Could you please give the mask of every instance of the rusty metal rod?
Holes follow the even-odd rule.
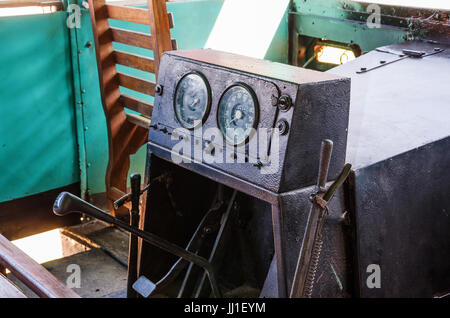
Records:
[[[321,149],[319,161],[319,169],[317,182],[318,192],[324,192],[326,183],[327,182],[329,166],[330,164],[333,147],[333,143],[332,141],[328,139],[324,139],[321,144]]]
[[[138,247],[138,237],[130,232],[129,237],[129,250],[128,267],[127,290],[127,298],[137,298],[137,293],[132,287],[137,278],[137,261],[138,257],[137,253]],[[140,174],[133,174],[130,176],[131,192],[131,200],[132,206],[130,212],[130,226],[137,228],[139,223],[139,208],[141,189],[140,191],[141,178]]]
[[[129,192],[121,197],[115,201],[114,202],[114,206],[116,209],[120,208],[123,204],[131,200],[132,196],[132,192]],[[150,184],[149,184],[146,186],[141,190],[139,190],[139,195],[143,194],[146,191],[150,188]],[[130,177],[131,179],[131,176]]]
[[[329,202],[337,189],[339,188],[346,179],[350,173],[352,165],[348,163],[346,164],[345,164],[343,169],[340,174],[337,178],[330,186],[324,195],[323,198],[324,201]]]
[[[314,251],[320,245],[317,241],[317,232],[321,219],[321,215],[315,205],[313,204],[309,213],[308,219],[303,239],[303,243],[300,250],[293,281],[291,288],[289,298],[295,298],[304,297],[305,286],[307,286],[307,281],[311,266],[319,260],[313,257]],[[328,139],[324,139],[321,144],[321,149],[319,161],[319,167],[317,183],[317,195],[322,195],[326,191],[325,187],[328,176],[329,165],[331,160],[333,146],[333,142]]]

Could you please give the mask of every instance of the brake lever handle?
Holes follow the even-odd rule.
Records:
[[[72,213],[83,213],[111,224],[115,224],[115,218],[108,213],[100,209],[76,196],[70,193],[66,192],[61,192],[57,197],[55,201],[53,207],[53,213],[59,216],[63,216]]]

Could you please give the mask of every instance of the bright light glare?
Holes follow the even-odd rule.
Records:
[[[286,12],[289,0],[225,0],[218,17],[207,41],[204,47],[217,50],[224,51],[261,59],[265,57],[266,53],[279,26],[282,18]]]
[[[317,60],[322,63],[334,64],[337,65],[344,64],[356,58],[354,52],[350,50],[343,49],[330,46],[322,46],[318,48]]]
[[[56,6],[26,6],[24,7],[23,7],[0,8],[0,17],[11,16],[20,16],[27,15],[42,14],[46,14],[51,13],[56,11]]]
[[[420,8],[437,9],[446,10],[450,10],[450,4],[448,0],[356,0],[359,2],[371,3],[375,4],[390,5],[403,6]]]
[[[58,259],[63,257],[63,251],[61,238],[60,229],[57,229],[49,231],[30,236],[20,239],[12,241],[12,243],[37,262],[41,264],[53,260]]]

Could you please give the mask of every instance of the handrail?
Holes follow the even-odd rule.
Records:
[[[21,250],[0,234],[0,265],[10,270],[12,274],[39,296],[47,298],[77,298],[81,297],[69,288],[39,264]]]

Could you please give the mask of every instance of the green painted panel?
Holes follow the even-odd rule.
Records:
[[[308,14],[295,13],[295,25],[297,33],[316,38],[323,38],[343,43],[354,43],[358,44],[363,52],[369,51],[381,46],[404,41],[406,32],[398,28],[383,27],[381,28],[368,28],[366,24],[354,23],[337,19],[332,19],[324,17],[307,15]]]
[[[289,64],[288,58],[289,52],[289,37],[288,10],[287,10],[283,17],[278,28],[275,33],[271,43],[265,55],[264,59],[276,62],[284,63]]]
[[[378,28],[369,28],[365,20],[367,3],[363,4],[348,0],[293,0],[292,9],[290,13],[293,17],[293,25],[297,33],[301,35],[317,38],[323,38],[344,43],[355,43],[359,45],[363,52],[369,51],[378,47],[394,43],[402,42],[408,37],[408,31],[404,28],[394,27],[382,25]],[[353,11],[354,17],[361,21],[351,21],[349,17],[349,11]]]
[[[79,148],[80,154],[84,152],[84,161],[80,161],[80,171],[85,180],[82,180],[82,194],[87,194],[91,193],[91,188],[97,184],[101,187],[105,188],[105,174],[108,156],[108,146],[106,122],[100,97],[100,90],[94,43],[93,33],[90,21],[89,10],[81,8],[81,28],[77,29],[71,29],[71,37],[72,41],[71,45],[74,64],[74,78],[76,94],[77,129],[79,138]]]
[[[74,183],[79,181],[79,173],[75,124],[73,104],[71,62],[68,31],[66,24],[66,13],[58,12],[54,14],[0,18],[0,194],[0,202],[9,200],[41,192]]]

